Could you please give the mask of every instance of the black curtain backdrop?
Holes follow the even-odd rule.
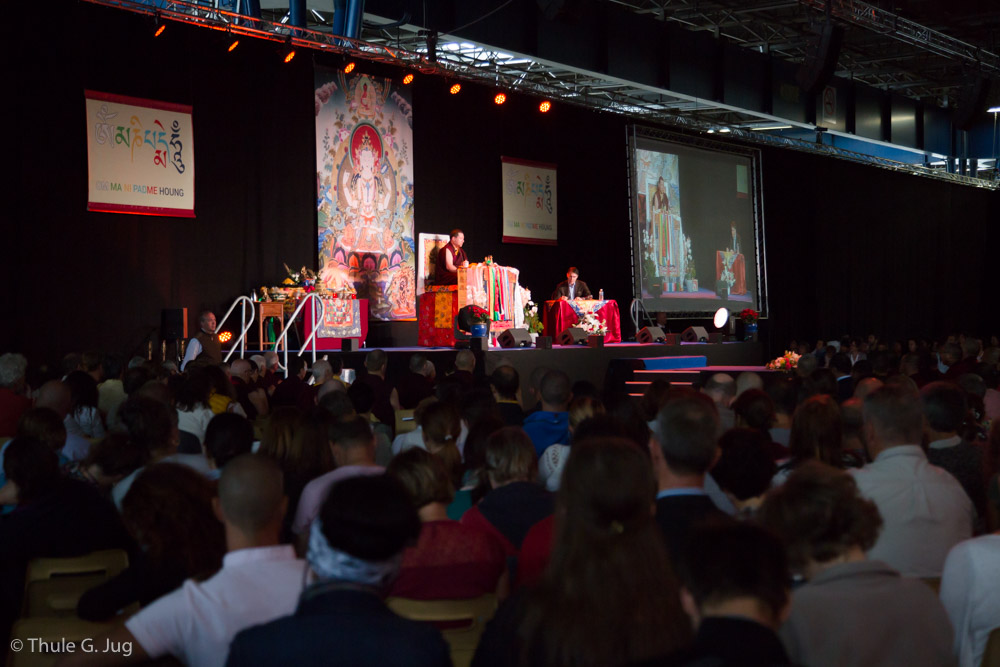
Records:
[[[170,23],[165,34],[154,41],[152,21],[128,13],[66,2],[59,11],[28,5],[21,25],[46,25],[45,41],[35,32],[16,32],[6,44],[10,91],[3,117],[16,134],[13,183],[4,230],[6,284],[0,350],[25,352],[35,362],[88,348],[127,354],[158,323],[162,307],[188,307],[191,325],[202,307],[222,313],[236,296],[283,278],[282,264],[316,266],[313,58],[303,51],[289,66],[282,63],[277,46],[247,39],[230,55],[225,34]],[[940,335],[957,329],[985,334],[997,330],[990,253],[995,246],[998,194],[780,149],[763,150],[763,171],[770,318],[760,328],[771,353],[779,353],[788,340],[876,332],[883,336]],[[523,284],[543,301],[571,264],[580,267],[582,280],[619,301],[625,338],[633,333],[627,316],[632,287],[625,119],[557,104],[547,116],[537,113],[537,100],[511,94],[502,109],[491,103],[495,90],[467,84],[459,96],[449,95],[444,79],[418,76],[414,89],[415,231],[443,233],[456,226],[465,229],[471,259],[492,255],[500,263],[520,267]],[[87,170],[83,89],[194,105],[196,214],[194,220],[86,212]],[[558,164],[559,245],[552,247],[501,243],[500,157],[504,155]],[[390,327],[379,344],[415,342],[415,322]],[[316,62],[337,67],[340,59],[323,55]]]

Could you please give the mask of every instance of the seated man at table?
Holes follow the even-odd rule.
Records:
[[[565,299],[572,300],[578,298],[592,298],[592,294],[585,282],[578,280],[579,272],[576,267],[570,266],[567,272],[567,280],[560,283],[551,296],[551,300]]]
[[[463,248],[465,237],[463,231],[456,228],[451,231],[449,243],[438,251],[436,263],[435,280],[435,285],[452,285],[457,284],[457,272],[459,267],[468,267],[469,263]]]

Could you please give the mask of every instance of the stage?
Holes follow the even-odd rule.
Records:
[[[680,383],[697,381],[692,372],[700,376],[703,372],[727,372],[738,374],[739,370],[762,371],[763,353],[761,344],[752,342],[728,342],[724,343],[684,343],[677,345],[626,343],[608,344],[601,348],[556,345],[551,349],[519,348],[492,348],[484,352],[475,352],[477,362],[476,375],[488,375],[499,365],[506,363],[517,369],[521,378],[522,394],[527,395],[527,384],[532,371],[539,366],[565,371],[573,381],[590,381],[607,392],[628,391],[633,394],[653,377],[650,373],[666,373],[664,379]],[[423,353],[435,364],[439,378],[452,371],[457,350],[452,348],[413,347],[383,347],[389,358],[388,379],[403,377],[410,357],[414,353]],[[344,367],[363,373],[364,359],[371,348],[363,348],[355,352],[317,351],[317,360],[325,354],[342,356]],[[311,349],[302,354],[311,363]],[[260,353],[247,350],[246,356]],[[289,350],[289,355],[297,354],[297,350]],[[680,370],[681,375],[667,375]]]

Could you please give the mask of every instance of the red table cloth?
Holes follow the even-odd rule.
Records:
[[[578,323],[579,317],[573,306],[569,301],[561,300],[545,301],[544,318],[544,331],[546,336],[552,336],[556,341],[562,332]],[[609,300],[605,301],[577,300],[574,304],[584,312],[593,312],[596,307],[596,315],[607,323],[608,331],[604,342],[611,343],[621,342],[620,317],[617,301]]]
[[[747,293],[746,282],[746,274],[745,259],[743,254],[737,254],[733,261],[732,268],[735,278],[735,282],[730,290],[730,294],[739,295]],[[716,281],[719,282],[722,276],[724,259],[724,251],[717,251],[716,266]]]

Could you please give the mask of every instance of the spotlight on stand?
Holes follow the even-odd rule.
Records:
[[[713,323],[716,328],[719,329],[723,328],[729,321],[729,312],[727,308],[721,307],[715,312],[713,319]]]
[[[227,343],[232,340],[233,336],[232,332],[228,331],[224,331],[219,333],[218,338],[221,344]]]

